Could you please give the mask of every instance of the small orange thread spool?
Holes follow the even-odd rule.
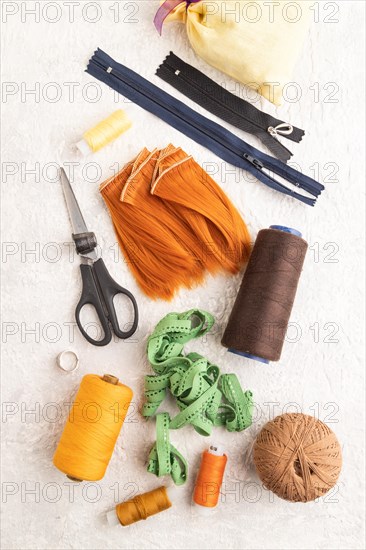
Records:
[[[82,380],[54,456],[53,461],[54,465],[74,481],[96,481],[103,478],[114,449],[115,444],[127,413],[133,394],[130,388],[120,383],[116,377],[111,375],[100,376],[96,375],[85,375]]]
[[[154,490],[136,496],[131,500],[118,504],[115,509],[107,513],[107,518],[109,525],[113,526],[119,524],[123,526],[127,526],[152,516],[170,508],[172,504],[169,493],[169,489],[163,486],[162,486]]]
[[[225,469],[227,461],[227,457],[219,446],[211,445],[209,450],[203,452],[201,463],[195,486],[193,497],[193,501],[195,504],[204,508],[213,508],[217,506],[219,498],[221,485],[222,485]]]

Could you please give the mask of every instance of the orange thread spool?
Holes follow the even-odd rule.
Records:
[[[133,394],[130,388],[120,383],[114,375],[85,375],[82,380],[54,456],[53,462],[56,467],[74,481],[96,481],[103,478],[129,407]]]
[[[149,492],[139,495],[128,501],[118,504],[115,509],[107,514],[107,520],[110,525],[115,525],[119,523],[123,526],[127,526],[152,516],[170,508],[172,504],[166,487],[162,486]]]
[[[205,508],[213,508],[217,506],[227,461],[227,456],[223,454],[219,447],[212,445],[208,451],[204,451],[202,458],[199,472],[197,478],[194,491],[193,498],[194,503]]]

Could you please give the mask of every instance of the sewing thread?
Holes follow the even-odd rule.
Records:
[[[123,110],[118,110],[89,130],[86,131],[83,135],[83,139],[76,144],[81,153],[85,155],[92,152],[94,153],[101,149],[116,139],[130,128],[132,124]]]
[[[115,510],[119,523],[123,526],[128,526],[141,520],[145,520],[152,516],[168,509],[173,505],[169,497],[167,489],[163,486],[156,489],[136,496],[131,500],[118,504]]]
[[[312,416],[299,413],[286,413],[265,424],[257,437],[254,447],[253,459],[258,475],[266,488],[272,491],[281,498],[294,502],[308,502],[324,495],[336,484],[341,470],[342,462],[341,447],[335,435],[327,425]]]
[[[76,481],[86,480],[91,481],[96,481],[103,478],[129,407],[133,394],[130,388],[118,382],[116,377],[109,375],[102,377],[95,375],[85,375],[82,380],[53,458],[54,465],[72,479]]]
[[[266,363],[280,360],[283,345],[308,245],[301,237],[300,233],[294,230],[280,226],[271,226],[271,228],[262,230],[258,233],[256,241],[224,334],[221,343],[232,352]]]
[[[193,502],[199,506],[206,508],[213,508],[217,506],[219,500],[220,490],[222,484],[227,461],[227,457],[217,446],[211,445],[208,451],[203,451],[200,467],[195,486],[193,496]]]

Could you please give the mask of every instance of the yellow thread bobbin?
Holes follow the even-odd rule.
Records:
[[[107,118],[83,134],[83,139],[76,144],[77,147],[82,154],[86,155],[99,150],[113,141],[129,129],[132,124],[123,110],[117,110]]]
[[[70,479],[77,482],[84,480],[95,481],[102,479],[112,455],[116,441],[120,432],[132,398],[132,390],[119,382],[118,378],[112,375],[87,375],[83,377],[53,459],[54,465]]]

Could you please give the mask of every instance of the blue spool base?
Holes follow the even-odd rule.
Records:
[[[228,351],[237,355],[238,355],[255,360],[262,363],[269,364],[269,360],[256,356],[246,352],[242,352],[234,349],[232,348],[228,348]]]
[[[302,233],[301,232],[297,230],[286,226],[278,225],[271,225],[270,228],[271,229],[279,230],[285,232],[286,232],[299,237],[301,238],[302,237]]]

